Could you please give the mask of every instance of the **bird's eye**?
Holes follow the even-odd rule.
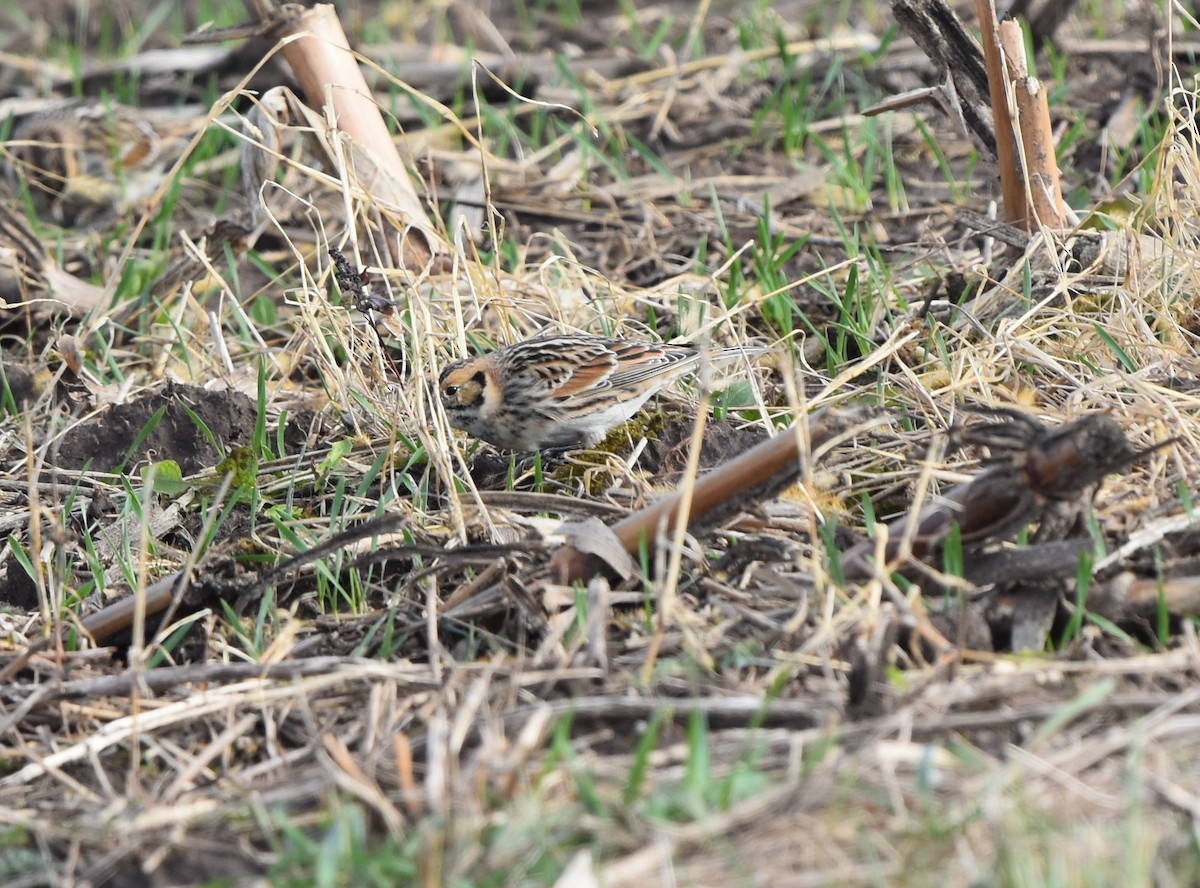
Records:
[[[443,392],[444,396],[449,397],[454,397],[457,393],[460,387],[456,385],[450,385],[443,388]]]

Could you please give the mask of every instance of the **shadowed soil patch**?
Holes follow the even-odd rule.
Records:
[[[163,390],[144,395],[128,403],[115,405],[95,419],[74,428],[65,435],[57,453],[57,464],[66,469],[81,469],[90,463],[91,470],[109,472],[134,467],[146,460],[175,460],[184,476],[215,466],[220,457],[209,438],[220,442],[226,450],[250,445],[256,414],[255,404],[246,395],[235,391],[212,391],[189,385],[170,383]],[[131,448],[134,442],[144,435],[136,448]]]

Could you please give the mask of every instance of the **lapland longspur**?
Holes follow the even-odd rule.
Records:
[[[577,445],[590,446],[602,439],[610,429],[631,418],[652,395],[672,380],[696,368],[702,360],[720,360],[757,354],[764,349],[733,348],[704,353],[695,347],[583,335],[549,335],[515,343],[482,356],[460,360],[445,367],[438,379],[441,399],[450,425],[501,448],[520,452]]]
[[[7,175],[27,181],[35,204],[63,225],[88,225],[148,198],[157,190],[193,134],[196,109],[146,110],[114,105],[93,105],[72,101],[27,114],[17,122],[5,147]]]

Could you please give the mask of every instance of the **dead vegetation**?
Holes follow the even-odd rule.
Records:
[[[14,10],[3,66],[5,199],[0,207],[0,525],[0,671],[0,880],[10,884],[607,884],[1192,884],[1197,880],[1198,542],[1192,514],[1197,447],[1197,196],[1200,192],[1190,12],[1082,4],[1064,20],[1032,9],[1051,131],[1010,134],[1004,206],[986,136],[997,92],[965,87],[971,45],[934,2],[777,4],[739,11],[692,4],[592,8],[415,4],[401,22],[387,5],[299,12],[234,6],[211,28],[182,11],[145,33],[122,3],[76,16],[74,35],[55,34],[53,9]],[[546,329],[772,348],[752,369],[702,373],[593,451],[512,456],[469,442],[448,428],[431,381],[449,360]],[[1031,162],[1055,145],[1062,193]],[[55,59],[69,36],[86,47],[75,70]],[[986,3],[952,4],[969,26]]]

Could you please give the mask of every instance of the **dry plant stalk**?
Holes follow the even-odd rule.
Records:
[[[892,12],[902,29],[908,33],[934,65],[940,82],[930,95],[937,99],[937,103],[952,119],[956,119],[983,156],[992,159],[996,157],[995,125],[990,113],[990,83],[980,46],[946,0],[892,0]]]
[[[1006,221],[1029,230],[1029,212],[1025,190],[1020,174],[1020,165],[1016,142],[1016,133],[1007,98],[1007,81],[1002,60],[994,0],[976,0],[993,114],[997,161],[999,168],[1002,197]]]
[[[1068,225],[1056,159],[1047,96],[1038,78],[1029,74],[1022,29],[1016,21],[1009,20],[999,24],[999,38],[1004,57],[1006,82],[1011,85],[1016,109],[1016,133],[1021,140],[1023,168],[1026,172],[1027,196],[1032,212],[1032,220],[1050,229],[1066,229]]]
[[[802,469],[802,458],[808,450],[825,445],[863,419],[860,411],[851,410],[837,411],[826,408],[813,415],[807,421],[808,445],[803,448],[802,431],[794,425],[696,480],[691,492],[690,505],[684,520],[691,525],[712,514],[719,506],[740,504],[758,499],[790,483]],[[686,494],[678,491],[617,522],[611,529],[627,552],[636,554],[645,541],[652,551],[659,534],[672,534],[681,516]],[[573,546],[565,545],[551,558],[551,566],[561,583],[567,584],[584,579],[594,573],[595,561]]]
[[[877,573],[877,565],[868,559],[882,555],[888,571],[896,569],[896,559],[909,557],[924,560],[939,551],[955,523],[959,526],[961,542],[976,551],[979,546],[1008,539],[1033,520],[1040,523],[1034,542],[1059,536],[1075,523],[1080,509],[1093,498],[1100,483],[1110,474],[1127,471],[1138,460],[1177,441],[1172,438],[1141,451],[1134,450],[1121,425],[1105,413],[1090,413],[1054,429],[1028,415],[1002,409],[992,411],[1002,420],[968,428],[962,437],[964,443],[982,444],[993,450],[993,465],[970,480],[957,485],[916,511],[889,522],[885,541],[865,539],[842,555],[842,574],[849,580],[864,580]],[[1007,577],[995,576],[989,582],[1003,582]],[[1016,571],[996,561],[1001,570]]]
[[[272,23],[272,34],[284,42],[281,52],[299,81],[309,104],[318,109],[329,103],[337,128],[347,134],[358,149],[352,156],[354,172],[366,192],[399,214],[391,220],[402,236],[395,241],[389,240],[389,250],[394,261],[407,267],[423,267],[444,247],[414,190],[403,161],[351,49],[333,5],[320,4],[296,14],[290,6],[279,7],[273,0],[254,0],[259,17]]]

